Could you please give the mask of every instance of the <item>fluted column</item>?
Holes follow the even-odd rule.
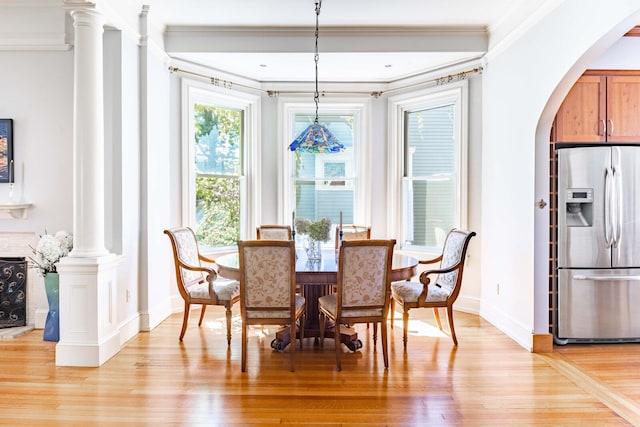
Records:
[[[68,1],[64,4],[71,6],[71,15],[74,25],[74,137],[73,145],[74,155],[74,213],[73,224],[74,246],[70,257],[92,257],[105,255],[108,253],[105,247],[104,195],[104,120],[103,107],[104,103],[103,88],[103,31],[104,19],[101,14],[94,9],[94,4],[89,2],[80,2]]]

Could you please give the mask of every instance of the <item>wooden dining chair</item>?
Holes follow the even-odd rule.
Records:
[[[283,225],[261,225],[257,227],[257,240],[292,240],[292,233],[291,226]]]
[[[305,298],[296,294],[295,244],[293,240],[286,241],[264,240],[238,241],[239,257],[240,285],[240,303],[242,319],[242,372],[246,372],[248,336],[248,327],[252,325],[289,325],[292,344],[289,347],[291,372],[295,371],[294,353],[295,353],[296,325],[299,321],[299,335],[301,348],[304,335],[304,322]]]
[[[172,245],[176,277],[179,293],[184,301],[184,311],[183,322],[179,340],[182,341],[187,328],[191,304],[202,304],[198,326],[201,326],[208,305],[221,305],[225,307],[227,336],[228,346],[230,346],[231,338],[232,307],[239,299],[239,281],[225,278],[218,275],[215,266],[215,261],[202,255],[199,250],[195,233],[189,227],[182,227],[164,230],[169,237]],[[202,261],[211,264],[210,267],[202,265]]]
[[[339,261],[336,292],[330,295],[321,296],[318,300],[321,344],[324,342],[324,331],[327,318],[335,322],[335,339],[336,361],[338,372],[342,369],[341,358],[342,352],[339,328],[341,324],[370,323],[380,323],[382,340],[384,365],[388,369],[387,320],[390,301],[390,286],[393,250],[395,245],[395,240],[355,240],[342,242],[339,251]]]
[[[367,240],[371,239],[371,226],[351,225],[347,225],[343,224],[341,229],[339,225],[336,226],[335,239],[335,245],[336,251],[339,247],[340,241],[361,240]],[[342,229],[342,239],[340,236],[340,232]]]
[[[399,304],[402,308],[403,316],[403,340],[405,351],[407,346],[407,337],[409,310],[413,308],[433,308],[434,315],[439,329],[443,331],[438,309],[446,307],[448,318],[449,328],[454,345],[458,345],[454,327],[453,312],[453,306],[459,294],[462,282],[466,253],[470,239],[477,234],[471,231],[454,229],[447,234],[441,255],[433,259],[420,261],[420,264],[428,264],[439,263],[439,268],[422,272],[419,277],[419,282],[408,281],[394,282],[391,286],[392,295],[391,308],[391,324],[393,328],[393,322],[395,303]],[[431,277],[435,277],[432,282]]]

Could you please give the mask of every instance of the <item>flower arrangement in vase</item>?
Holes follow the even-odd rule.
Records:
[[[41,236],[37,246],[33,251],[34,255],[31,259],[33,265],[41,276],[45,276],[50,273],[57,273],[57,264],[63,257],[67,256],[73,247],[73,238],[71,234],[65,231],[58,231],[55,235],[47,234],[45,229],[45,234]]]
[[[307,236],[307,240],[305,243],[305,247],[307,254],[307,258],[310,260],[316,260],[321,258],[321,242],[326,242],[330,239],[331,221],[329,218],[324,218],[314,221],[303,218],[296,218],[295,223],[295,228],[298,233],[303,234]]]
[[[59,278],[57,270],[57,263],[64,257],[68,255],[73,246],[73,238],[71,234],[65,231],[59,231],[54,235],[46,234],[45,230],[45,234],[41,236],[37,246],[33,251],[34,257],[30,258],[33,266],[44,279],[47,298],[49,309],[45,322],[43,338],[46,341],[59,341],[59,317],[58,313],[59,301]]]

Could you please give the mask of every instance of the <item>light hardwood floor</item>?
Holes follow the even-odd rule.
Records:
[[[302,351],[296,351],[296,373],[289,372],[289,356],[270,349],[274,330],[253,328],[248,351],[248,373],[240,373],[240,321],[236,315],[231,350],[226,347],[223,309],[210,306],[202,328],[197,328],[197,314],[194,310],[183,344],[178,341],[182,314],[173,315],[150,333],[141,333],[125,345],[120,353],[99,368],[55,367],[55,343],[43,342],[41,329],[12,340],[0,340],[1,367],[0,372],[0,425],[62,426],[83,425],[183,425],[242,426],[253,425],[350,426],[365,425],[388,426],[603,426],[640,425],[640,344],[558,346],[551,354],[530,354],[478,316],[456,312],[456,328],[460,344],[458,348],[435,328],[431,310],[413,310],[408,351],[403,352],[401,323],[396,312],[396,326],[390,337],[390,369],[385,372],[381,352],[372,350],[371,329],[357,326],[365,347],[353,354],[344,348],[343,372],[336,372],[333,340],[326,340],[323,349],[307,338]]]

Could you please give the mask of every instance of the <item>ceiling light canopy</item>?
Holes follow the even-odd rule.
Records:
[[[315,67],[315,85],[314,100],[316,109],[314,122],[305,129],[289,146],[290,151],[314,153],[331,153],[343,151],[346,147],[324,126],[319,124],[318,115],[319,94],[318,85],[318,63],[319,59],[318,48],[319,24],[319,17],[322,0],[318,0],[315,4],[316,19],[315,36],[315,53],[314,57]]]

